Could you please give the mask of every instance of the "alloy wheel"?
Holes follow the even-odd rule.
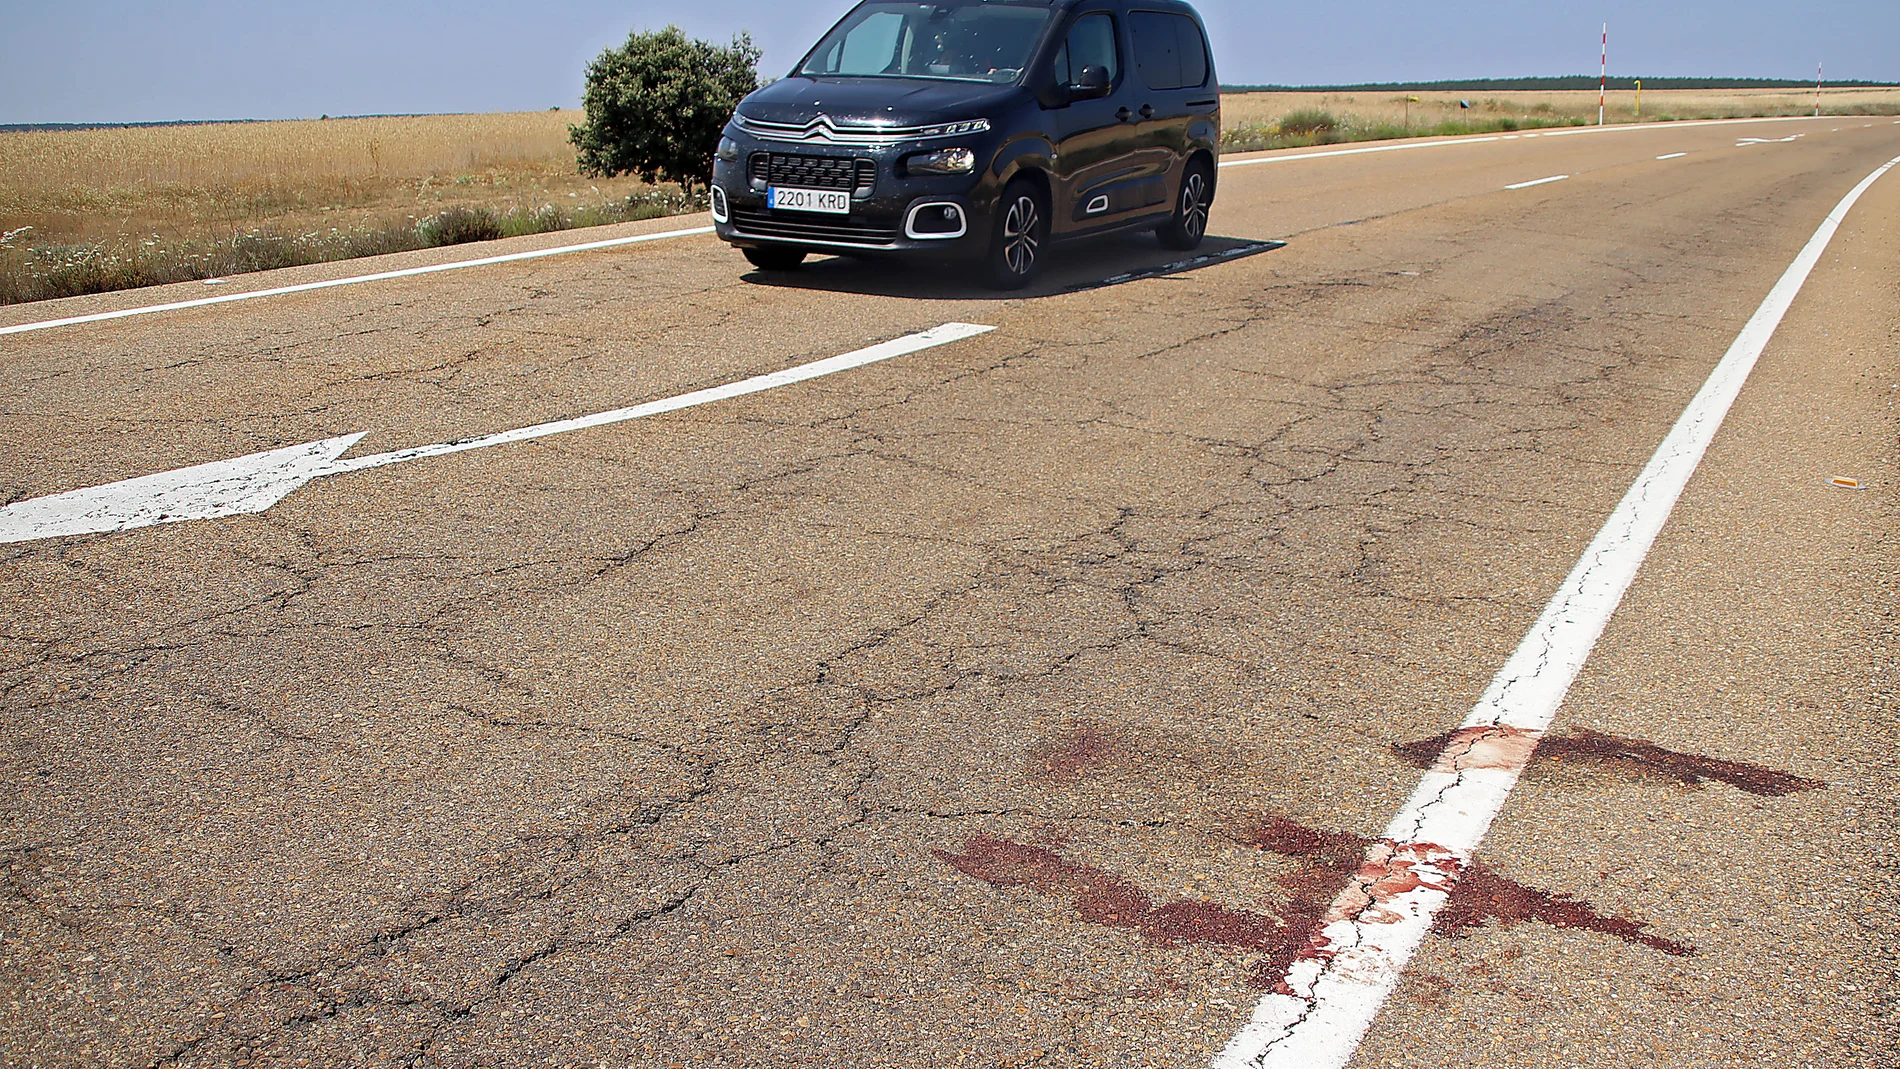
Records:
[[[1207,180],[1199,171],[1194,171],[1187,176],[1183,184],[1181,210],[1181,228],[1190,238],[1197,239],[1205,233],[1209,212],[1206,194]]]
[[[1039,224],[1039,212],[1034,197],[1023,195],[1016,198],[1007,211],[1003,229],[1005,262],[1012,273],[1021,276],[1029,274],[1034,268],[1038,246],[1036,231]]]

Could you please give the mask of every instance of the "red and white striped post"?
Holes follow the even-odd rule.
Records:
[[[1607,22],[1603,24],[1599,108],[1599,125],[1605,125],[1605,103],[1607,88]]]
[[[1815,111],[1814,114],[1818,119],[1821,109],[1821,100],[1823,64],[1817,63],[1817,85]]]

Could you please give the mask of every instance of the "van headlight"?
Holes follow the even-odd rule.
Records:
[[[738,144],[730,138],[722,136],[717,146],[715,155],[717,159],[727,162],[733,162],[739,160],[740,152]]]
[[[906,173],[946,175],[967,174],[974,171],[976,163],[976,153],[970,148],[951,148],[915,154],[906,158],[904,162]]]

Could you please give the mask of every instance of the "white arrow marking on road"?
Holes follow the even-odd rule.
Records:
[[[430,457],[530,440],[678,410],[781,387],[913,353],[992,331],[991,326],[950,323],[858,350],[714,387],[620,409],[471,438],[344,460],[338,458],[365,435],[357,433],[23,501],[0,508],[0,544],[74,535],[116,532],[158,524],[263,512],[312,479]]]
[[[170,522],[262,512],[318,475],[364,435],[357,433],[19,502],[0,509],[0,544],[80,534],[115,532]]]

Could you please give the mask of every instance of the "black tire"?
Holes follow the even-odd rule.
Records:
[[[1167,248],[1183,251],[1197,249],[1205,236],[1214,187],[1212,170],[1203,159],[1194,159],[1186,168],[1176,200],[1173,216],[1157,230],[1160,241]]]
[[[774,247],[746,247],[742,249],[743,255],[753,266],[766,271],[788,271],[797,269],[808,255],[807,250],[802,249],[772,246]]]
[[[1048,229],[1048,210],[1040,189],[1031,181],[1019,178],[1008,185],[997,203],[990,247],[986,261],[991,287],[1002,290],[1016,290],[1027,286],[1035,276],[1047,243]]]

